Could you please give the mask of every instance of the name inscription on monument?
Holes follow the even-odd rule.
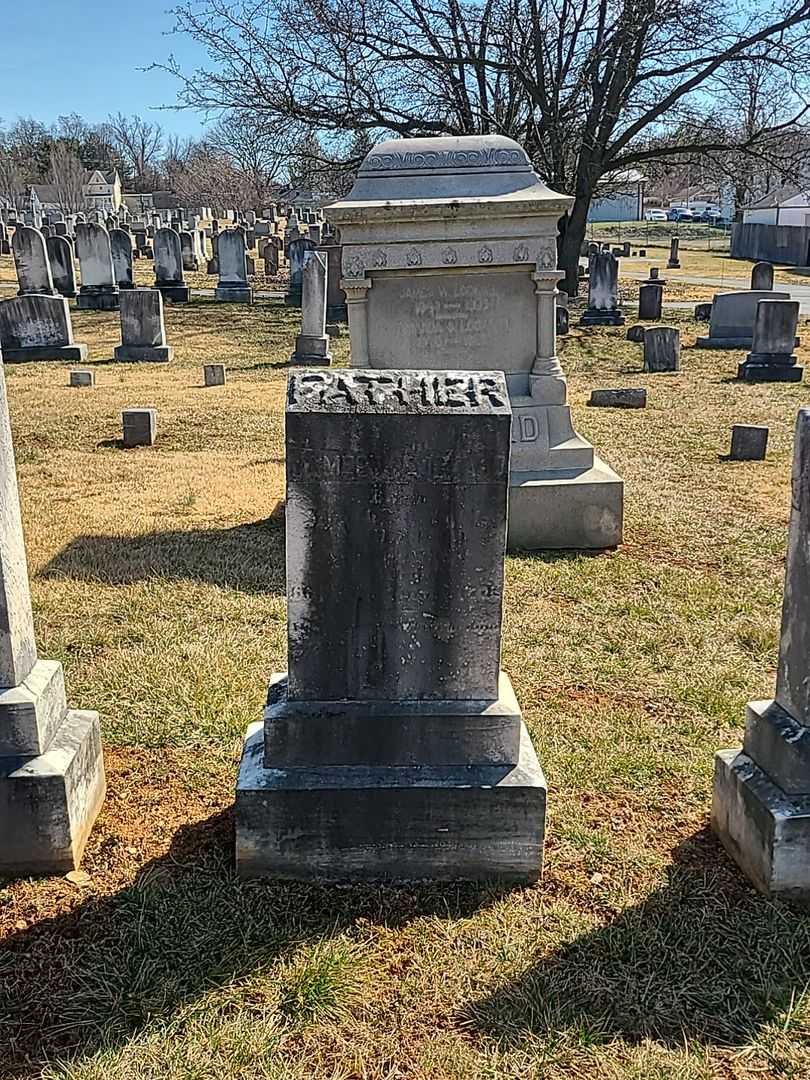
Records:
[[[488,412],[508,408],[508,397],[503,379],[497,373],[455,372],[426,373],[409,371],[390,371],[380,375],[375,372],[319,372],[290,376],[288,391],[288,408],[310,411],[401,411],[416,412],[467,409]]]

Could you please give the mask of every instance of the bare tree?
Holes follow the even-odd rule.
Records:
[[[128,117],[119,112],[114,116],[109,117],[107,126],[113,143],[119,152],[124,163],[131,172],[135,184],[139,189],[146,190],[151,186],[155,176],[160,153],[164,140],[164,133],[160,125],[137,116]]]
[[[50,181],[55,188],[57,201],[62,212],[68,214],[78,213],[86,208],[86,200],[84,190],[86,179],[86,171],[81,161],[65,142],[55,142],[51,150],[50,161]]]
[[[289,123],[272,123],[260,114],[238,111],[232,111],[223,115],[207,134],[205,141],[209,147],[245,177],[247,192],[247,203],[259,208],[267,203],[276,179],[287,164],[287,160],[295,145]]]
[[[774,132],[795,131],[806,110],[807,79],[810,74],[810,0],[782,0],[762,8],[737,5],[735,0],[718,0],[709,8],[699,0],[489,0],[466,4],[459,0],[273,0],[259,5],[251,0],[188,0],[175,11],[178,29],[202,43],[213,62],[210,68],[188,73],[173,61],[167,66],[180,80],[179,100],[190,108],[242,112],[334,137],[364,132],[405,136],[501,132],[522,141],[541,175],[552,187],[575,196],[572,211],[561,225],[560,258],[569,291],[576,290],[576,267],[590,205],[601,176],[663,160],[683,160],[690,155],[733,152],[752,157],[775,150]],[[744,61],[764,64],[786,91],[779,113],[753,130],[728,122],[733,106],[728,92],[735,67]]]

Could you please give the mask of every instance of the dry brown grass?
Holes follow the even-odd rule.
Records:
[[[116,315],[74,313],[76,339],[89,342],[99,386],[93,391],[70,390],[61,364],[7,367],[40,653],[64,661],[71,703],[101,710],[111,791],[86,853],[89,884],[79,889],[60,879],[9,882],[0,891],[0,1074],[80,1080],[379,1078],[701,1078],[805,1077],[810,1075],[810,919],[755,895],[706,832],[713,750],[739,742],[745,701],[772,691],[787,522],[792,429],[804,387],[733,383],[738,354],[695,351],[696,324],[677,314],[686,345],[680,374],[643,375],[640,346],[626,342],[623,330],[574,330],[562,347],[577,427],[626,479],[626,543],[605,556],[554,554],[508,558],[504,655],[550,783],[547,869],[541,884],[523,891],[431,886],[337,888],[241,884],[233,877],[230,809],[241,732],[259,714],[268,674],[285,666],[282,402],[297,317],[275,303],[250,308],[200,301],[166,309],[175,362],[163,367],[105,364],[117,339]],[[139,403],[158,407],[158,445],[124,452],[117,447],[121,408]],[[724,462],[733,421],[769,423],[771,442],[767,463]],[[650,405],[644,412],[587,409],[591,387],[647,385]],[[202,388],[201,364],[225,361],[230,380],[224,389]],[[346,340],[333,343],[340,362],[347,360]]]

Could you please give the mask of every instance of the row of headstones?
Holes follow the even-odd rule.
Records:
[[[53,295],[26,294],[0,301],[0,348],[6,361],[85,361],[89,349],[86,344],[75,342],[67,298]],[[134,289],[121,292],[119,301],[121,334],[121,344],[115,348],[114,359],[133,362],[146,361],[169,362],[173,349],[167,344],[163,311],[163,294],[157,289]]]

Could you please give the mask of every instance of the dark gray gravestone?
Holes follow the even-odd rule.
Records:
[[[110,231],[110,245],[116,283],[120,289],[134,289],[133,256],[133,245],[132,238],[128,232],[119,228],[115,228]]]
[[[641,284],[639,291],[639,302],[638,319],[648,321],[660,321],[662,310],[663,286],[656,284]]]
[[[646,329],[643,342],[644,348],[644,371],[655,373],[666,372],[674,372],[680,370],[680,334],[677,328],[665,326],[654,326]]]
[[[605,389],[593,390],[587,405],[594,407],[641,408],[645,408],[647,401],[647,392],[645,388],[619,388],[615,389]]]
[[[580,320],[580,325],[623,325],[625,320],[619,302],[618,279],[618,261],[610,251],[594,252],[589,257],[589,277],[588,306]]]
[[[763,261],[755,263],[752,269],[750,290],[772,290],[774,286],[774,268],[772,263]]]
[[[749,425],[733,425],[729,460],[743,461],[752,460],[765,460],[769,430],[767,426]]]
[[[803,375],[803,368],[797,365],[797,358],[793,351],[795,346],[799,312],[799,302],[787,300],[760,300],[757,305],[751,351],[738,368],[738,378],[752,382],[800,382]]]
[[[810,623],[810,450],[810,408],[801,408],[798,416],[793,464],[792,499],[775,699],[748,702],[743,751],[723,750],[716,754],[712,826],[728,851],[757,888],[767,894],[807,904],[810,900]]]
[[[62,297],[76,298],[77,289],[73,250],[68,240],[62,235],[55,234],[47,238],[46,243],[48,256],[51,268],[54,287]]]
[[[162,295],[159,290],[137,289],[121,293],[121,345],[115,348],[115,359],[120,361],[139,362],[169,362],[173,354],[172,346],[167,346],[163,313]]]
[[[237,866],[242,875],[303,879],[434,878],[536,880],[541,868],[546,786],[507,676],[499,669],[511,411],[502,373],[355,370],[304,372],[290,377],[286,415],[287,479],[286,516],[289,674],[273,676],[264,723],[249,728],[237,788]]]

